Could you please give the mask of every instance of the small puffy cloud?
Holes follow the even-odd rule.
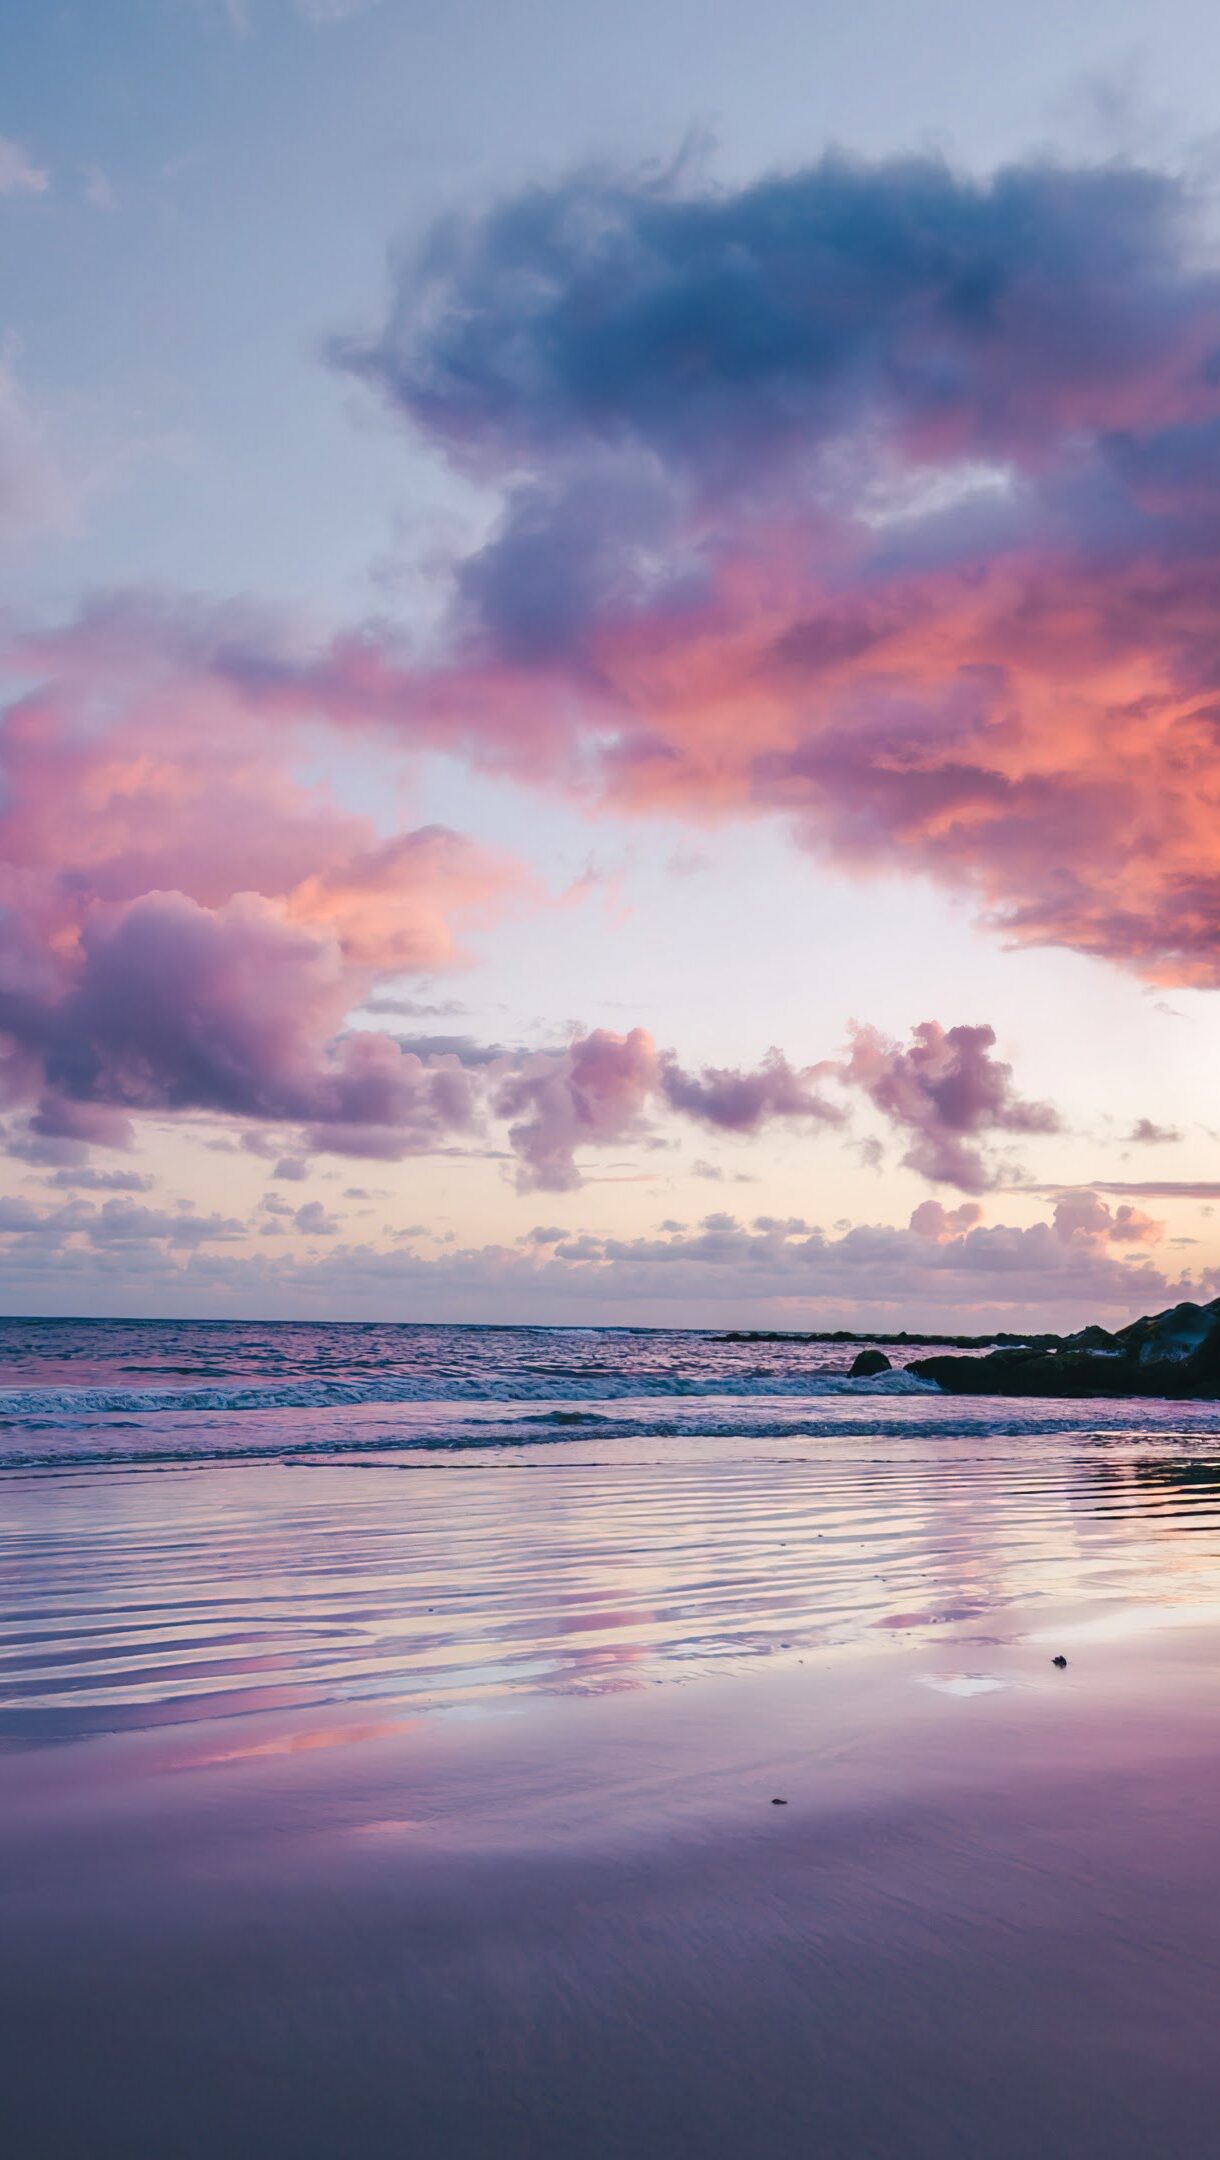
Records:
[[[938,1243],[959,1236],[973,1228],[982,1220],[983,1210],[977,1203],[964,1203],[953,1209],[946,1209],[941,1202],[929,1199],[918,1205],[911,1214],[909,1228],[915,1235]]]
[[[579,1146],[620,1140],[641,1129],[644,1112],[659,1083],[661,1067],[657,1051],[647,1031],[637,1027],[624,1037],[600,1028],[574,1042],[564,1052],[527,1055],[501,1081],[495,1100],[497,1115],[510,1121],[509,1136],[519,1162],[517,1181],[523,1191],[566,1191],[580,1184],[574,1153]]]
[[[203,1217],[185,1205],[177,1211],[146,1206],[133,1201],[109,1199],[96,1211],[66,1221],[68,1229],[78,1229],[89,1242],[97,1246],[130,1245],[163,1242],[170,1247],[194,1248],[203,1244],[239,1238],[245,1226],[238,1220],[215,1212]]]
[[[27,150],[13,138],[0,136],[0,197],[16,197],[43,194],[49,186],[50,176],[45,169],[37,165]]]
[[[1146,1116],[1141,1116],[1126,1136],[1128,1143],[1143,1145],[1161,1145],[1179,1142],[1183,1137],[1181,1132],[1175,1128],[1160,1125]]]
[[[1108,1244],[1155,1244],[1164,1236],[1164,1224],[1128,1203],[1113,1209],[1092,1190],[1062,1194],[1055,1205],[1053,1215],[1054,1234],[1063,1244],[1079,1246],[1104,1246]]]
[[[697,1073],[686,1072],[672,1055],[664,1059],[660,1075],[662,1093],[670,1108],[718,1130],[744,1134],[757,1132],[766,1121],[779,1118],[825,1125],[842,1123],[843,1112],[823,1098],[813,1086],[814,1074],[795,1070],[780,1051],[773,1047],[756,1071],[705,1066]]]
[[[969,1193],[984,1191],[998,1181],[998,1172],[982,1145],[992,1135],[1050,1133],[1060,1129],[1060,1120],[1051,1105],[1024,1100],[1014,1089],[1011,1067],[994,1057],[995,1031],[988,1025],[943,1027],[933,1021],[917,1025],[906,1048],[864,1025],[854,1030],[849,1057],[840,1072],[847,1085],[859,1089],[908,1142],[902,1161],[932,1182],[947,1183]]]
[[[303,1236],[322,1236],[329,1237],[335,1235],[341,1227],[340,1219],[327,1211],[322,1202],[315,1200],[303,1204],[295,1210],[292,1216],[294,1231]]]
[[[278,1158],[271,1174],[273,1179],[286,1182],[301,1182],[309,1175],[310,1164],[307,1158],[296,1155],[285,1155]]]
[[[59,1167],[45,1181],[48,1186],[57,1189],[120,1193],[143,1193],[151,1190],[154,1182],[150,1174],[131,1171],[101,1170],[87,1164],[71,1167]]]
[[[636,1027],[623,1036],[602,1028],[577,1038],[561,1052],[514,1053],[499,1064],[492,1102],[496,1115],[509,1121],[509,1141],[518,1159],[517,1182],[522,1191],[567,1191],[580,1184],[579,1150],[635,1139],[657,1144],[645,1126],[649,1111],[664,1111],[725,1133],[751,1136],[776,1119],[819,1128],[840,1123],[844,1114],[815,1091],[812,1071],[798,1071],[774,1048],[755,1070],[706,1066],[695,1073],[683,1067],[674,1053],[659,1051],[647,1030]],[[693,1174],[720,1181],[726,1174],[715,1165],[696,1160]]]

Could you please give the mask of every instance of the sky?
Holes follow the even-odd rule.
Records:
[[[935,1329],[1075,1326],[1220,1293],[1220,1005],[1220,240],[1219,17],[1202,5],[897,4],[411,0],[27,0],[0,15],[0,1296],[10,1312]]]

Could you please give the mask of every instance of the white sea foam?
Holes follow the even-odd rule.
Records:
[[[314,1379],[252,1384],[241,1382],[202,1388],[118,1388],[112,1387],[0,1388],[0,1420],[72,1419],[129,1414],[314,1409],[360,1405],[456,1402],[528,1402],[552,1399],[611,1402],[646,1393],[660,1398],[693,1399],[867,1395],[940,1394],[936,1385],[901,1370],[856,1380],[840,1373],[776,1377],[696,1380],[673,1375],[642,1387],[638,1376],[584,1380],[567,1373],[552,1380],[507,1377],[438,1384],[412,1378],[361,1381]]]

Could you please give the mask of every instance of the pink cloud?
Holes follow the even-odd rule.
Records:
[[[38,859],[50,860],[61,824],[75,870],[102,899],[175,888],[213,908],[249,889],[337,932],[359,965],[446,945],[422,898],[444,866],[367,832],[288,780],[275,738],[317,723],[462,758],[637,815],[780,818],[802,844],[857,871],[906,869],[964,893],[1010,940],[1064,944],[1168,981],[1220,981],[1220,758],[1213,715],[1220,684],[1220,282],[1200,238],[1200,206],[1179,178],[1133,167],[1010,166],[981,181],[933,159],[828,160],[742,188],[700,193],[650,175],[583,174],[443,226],[415,260],[403,256],[384,325],[338,354],[444,455],[502,491],[500,520],[473,553],[452,563],[447,645],[426,661],[382,626],[359,626],[319,646],[254,611],[110,597],[56,634],[23,640],[18,660],[47,686],[12,716],[14,767],[57,764],[59,782],[23,812]],[[87,834],[67,832],[85,802]]]
[[[920,522],[876,530],[846,506],[765,499],[702,517],[704,575],[690,590],[626,609],[595,593],[576,650],[540,657],[472,641],[455,618],[450,658],[425,665],[379,629],[348,635],[312,651],[259,618],[114,602],[22,650],[82,698],[113,696],[116,684],[152,715],[180,714],[195,739],[182,784],[202,783],[211,736],[216,792],[229,811],[210,845],[185,842],[184,888],[202,898],[207,881],[243,889],[228,865],[248,851],[260,788],[253,746],[283,775],[275,736],[311,722],[374,733],[391,753],[432,749],[614,807],[623,816],[674,815],[705,827],[727,817],[778,816],[807,847],[858,872],[904,869],[973,895],[984,915],[1017,942],[1065,944],[1133,967],[1154,980],[1211,982],[1216,976],[1220,761],[1206,703],[1214,685],[1211,626],[1220,598],[1220,486],[1214,547],[1116,521],[1114,547],[1103,561],[1070,528],[969,530],[965,561]],[[282,856],[281,889],[295,860],[305,907],[347,909],[354,938],[376,921],[341,870],[323,870],[313,850],[318,809],[286,798],[267,845]],[[112,771],[113,852],[95,866],[113,884],[157,883],[140,799],[122,833],[124,790],[161,797],[169,777],[153,762]],[[106,783],[105,760],[93,745],[76,778]]]
[[[1175,1128],[1162,1126],[1146,1116],[1140,1116],[1126,1137],[1129,1143],[1144,1145],[1165,1145],[1179,1142],[1184,1135]]]
[[[812,1083],[816,1073],[796,1071],[778,1049],[773,1048],[756,1072],[706,1066],[697,1075],[686,1071],[670,1056],[663,1063],[659,1081],[667,1104],[673,1109],[714,1128],[735,1133],[755,1133],[770,1118],[785,1118],[832,1125],[843,1122],[844,1112],[818,1094]]]
[[[509,1121],[509,1141],[518,1157],[518,1184],[521,1190],[565,1191],[581,1184],[577,1151],[643,1136],[649,1112],[665,1112],[723,1132],[753,1136],[775,1120],[815,1129],[843,1125],[847,1113],[815,1091],[814,1081],[833,1066],[795,1069],[779,1050],[773,1048],[755,1070],[709,1066],[692,1073],[672,1051],[659,1051],[650,1034],[639,1026],[623,1036],[601,1028],[574,1040],[565,1050],[512,1056],[501,1061],[493,1099],[495,1114]],[[696,1174],[715,1175],[710,1166],[696,1165]]]
[[[334,1146],[406,1153],[472,1124],[472,1093],[456,1058],[422,1059],[379,1032],[347,1030],[345,1017],[382,979],[461,964],[464,934],[490,922],[530,888],[519,866],[439,826],[404,832],[388,840],[293,775],[293,735],[251,728],[249,711],[219,684],[192,672],[123,619],[96,618],[67,651],[59,677],[10,705],[0,746],[3,1084],[9,1106],[33,1105],[23,1145],[65,1158],[89,1144],[125,1145],[128,1112],[204,1112],[290,1122],[327,1133]]]
[[[92,909],[80,929],[79,966],[60,1001],[23,1018],[41,1050],[57,1118],[87,1138],[113,1110],[204,1111],[306,1125],[312,1142],[344,1152],[407,1153],[473,1123],[473,1095],[466,1072],[454,1057],[425,1062],[384,1034],[339,1031],[354,987],[339,939],[286,919],[269,903],[246,895],[210,910],[178,893],[150,893],[120,907]]]
[[[377,989],[392,978],[461,964],[463,940],[530,892],[521,867],[435,825],[386,837],[295,775],[293,758],[316,746],[317,719],[394,722],[394,685],[407,679],[413,711],[426,705],[426,685],[394,673],[385,653],[362,646],[365,697],[351,695],[346,659],[296,666],[290,642],[249,611],[113,603],[95,606],[65,631],[15,645],[11,661],[46,678],[10,705],[1,746],[0,901],[4,906],[3,1083],[9,1105],[35,1107],[24,1145],[79,1145],[121,1142],[132,1112],[221,1115],[295,1128],[301,1147],[388,1157],[479,1136],[485,1116],[504,1119],[525,1189],[564,1190],[579,1182],[578,1152],[640,1138],[648,1116],[666,1112],[723,1132],[751,1134],[777,1119],[812,1131],[845,1121],[822,1083],[835,1080],[864,1093],[905,1138],[907,1162],[923,1174],[973,1192],[995,1179],[982,1143],[992,1135],[1053,1131],[1054,1112],[1017,1096],[989,1029],[923,1027],[906,1050],[862,1028],[847,1061],[799,1068],[774,1049],[755,1070],[710,1065],[694,1072],[640,1029],[580,1037],[560,1052],[503,1052],[450,1036],[407,1041],[347,1024],[352,1010],[416,1004]],[[743,741],[738,713],[715,730],[727,787]]]
[[[455,572],[450,661],[422,671],[374,640],[349,640],[266,688],[276,697],[318,695],[331,713],[434,741],[439,727],[474,756],[644,813],[781,816],[812,849],[858,868],[906,868],[967,892],[1010,939],[1066,944],[1165,980],[1220,980],[1220,762],[1211,712],[1220,686],[1220,289],[1191,189],[1173,176],[1127,166],[1012,165],[981,182],[929,157],[871,163],[833,158],[741,188],[699,193],[649,175],[579,174],[439,228],[418,258],[402,257],[384,325],[337,354],[458,465],[503,485],[501,525]]]
[[[975,1227],[982,1219],[983,1209],[976,1203],[964,1203],[953,1209],[947,1209],[938,1201],[930,1199],[919,1204],[910,1215],[909,1228],[915,1235],[940,1243],[955,1238]]]
[[[997,1038],[992,1027],[959,1025],[946,1030],[933,1021],[916,1026],[906,1049],[869,1027],[855,1028],[849,1056],[842,1070],[845,1081],[859,1090],[908,1143],[902,1161],[932,1181],[951,1184],[968,1192],[978,1192],[997,1182],[999,1173],[980,1144],[995,1133],[1037,1134],[1059,1130],[1059,1117],[1049,1104],[1026,1101],[1014,1090],[1011,1067],[991,1055]]]
[[[1101,1249],[1108,1245],[1159,1243],[1164,1234],[1165,1224],[1126,1202],[1113,1209],[1094,1192],[1086,1190],[1062,1195],[1056,1202],[1053,1213],[1053,1226],[1056,1237],[1065,1245]]]
[[[565,1191],[581,1183],[574,1157],[577,1147],[621,1140],[640,1130],[646,1106],[660,1084],[661,1063],[650,1035],[638,1026],[623,1037],[599,1028],[558,1054],[541,1053],[525,1058],[501,1080],[495,1099],[496,1114],[510,1121],[509,1139],[519,1159],[518,1184],[523,1191]]]

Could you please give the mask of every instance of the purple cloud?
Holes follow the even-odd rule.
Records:
[[[661,1090],[670,1108],[716,1129],[741,1134],[754,1134],[769,1119],[780,1118],[830,1125],[843,1123],[844,1112],[818,1094],[813,1086],[814,1070],[804,1072],[794,1069],[778,1049],[772,1048],[760,1067],[754,1071],[706,1066],[697,1073],[686,1072],[671,1055],[662,1061]]]
[[[848,1085],[859,1089],[908,1142],[902,1161],[933,1182],[952,1184],[965,1192],[981,1192],[998,1182],[999,1173],[979,1143],[995,1133],[1036,1134],[1060,1130],[1059,1116],[1050,1105],[1024,1100],[1014,1090],[1011,1067],[991,1055],[997,1037],[990,1025],[956,1026],[946,1030],[933,1021],[918,1024],[906,1049],[870,1027],[857,1027],[842,1075]]]

